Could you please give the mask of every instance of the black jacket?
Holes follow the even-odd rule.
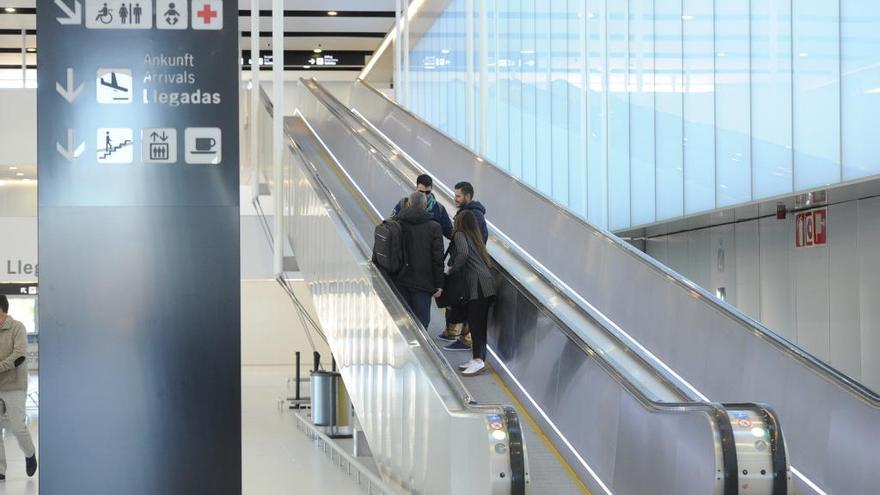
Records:
[[[486,208],[478,201],[471,201],[465,205],[461,206],[456,214],[456,215],[465,210],[470,210],[475,215],[483,237],[484,242],[488,242],[488,230],[485,218]]]
[[[435,221],[432,213],[425,210],[409,208],[405,208],[400,210],[396,217],[401,223],[403,232],[405,255],[405,266],[397,276],[395,280],[398,285],[408,288],[433,293],[438,289],[443,287],[443,268],[444,252],[442,228],[439,223]]]

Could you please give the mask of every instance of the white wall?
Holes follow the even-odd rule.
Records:
[[[36,266],[37,262],[37,222],[35,217],[0,217],[0,269],[0,283],[16,283],[33,282],[37,280]]]
[[[647,240],[647,253],[713,293],[720,287],[726,287],[727,301],[781,335],[837,368],[875,389],[880,391],[880,248],[880,197],[829,206],[827,244],[820,247],[796,248],[794,241],[794,219],[792,214],[785,220],[767,218],[659,237]],[[720,251],[725,259],[720,263]]]
[[[309,368],[312,362],[312,351],[291,300],[275,280],[242,280],[242,365],[256,366],[265,365],[292,365],[295,361],[295,351],[301,351],[303,370]],[[307,286],[303,281],[293,282],[295,292],[314,318],[316,318]],[[318,336],[313,334],[313,339],[324,361],[329,363],[330,355],[328,348]]]
[[[1,89],[0,94],[0,108],[2,112],[0,116],[0,165],[16,165],[23,164],[32,165],[37,163],[37,148],[36,89]]]

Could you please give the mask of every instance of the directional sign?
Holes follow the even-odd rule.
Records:
[[[241,494],[239,151],[239,91],[238,2],[217,0],[38,0],[37,27],[40,62],[38,85],[39,254],[40,392],[45,401],[64,405],[40,411],[40,488],[43,493],[153,495],[159,493]],[[95,432],[100,432],[98,446],[83,457],[83,445],[95,445]],[[92,381],[83,389],[82,376]]]
[[[82,6],[79,0],[73,0],[73,8],[68,7],[66,0],[55,0],[54,2],[57,7],[59,7],[61,16],[56,18],[61,25],[74,25],[81,24],[82,20]]]
[[[60,83],[56,83],[56,91],[69,103],[73,103],[76,99],[85,89],[85,85],[81,84],[74,88],[74,69],[68,67],[66,74],[67,78],[66,86],[62,86]]]
[[[67,129],[67,137],[66,146],[56,142],[56,151],[67,161],[71,162],[80,156],[85,151],[85,143],[75,144],[74,131],[73,129]]]

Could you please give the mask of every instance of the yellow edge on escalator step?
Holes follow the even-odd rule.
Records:
[[[558,451],[536,422],[526,410],[516,397],[494,370],[490,370],[491,374],[493,378],[505,394],[509,398],[520,415],[524,417],[556,459],[563,467],[571,478],[585,495],[591,495],[590,492],[578,477],[576,473]]]

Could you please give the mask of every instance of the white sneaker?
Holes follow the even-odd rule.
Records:
[[[463,376],[473,376],[477,375],[481,373],[485,370],[485,364],[483,360],[475,359],[470,364],[463,372]]]
[[[458,368],[461,370],[465,370],[469,367],[474,364],[475,360],[473,359],[459,365]]]

